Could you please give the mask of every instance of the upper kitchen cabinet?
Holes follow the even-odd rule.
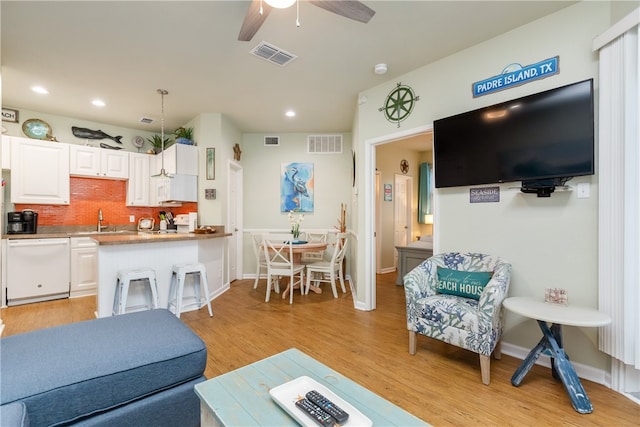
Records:
[[[153,157],[144,153],[135,153],[131,152],[129,159],[129,179],[127,183],[127,187],[126,206],[150,206],[150,161]]]
[[[198,147],[189,145],[175,143],[171,146],[165,149],[163,153],[155,155],[152,161],[151,171],[151,175],[157,175],[161,173],[163,161],[166,173],[171,174],[198,175]]]
[[[69,204],[70,196],[69,157],[69,145],[50,141],[42,141],[19,137],[11,137],[11,202],[21,204],[58,204],[65,205]]]
[[[76,176],[94,177],[98,178],[117,179],[129,179],[129,153],[120,151],[88,146],[74,145],[70,145],[70,174]]]
[[[9,136],[3,135],[2,138],[2,142],[1,161],[2,169],[10,169],[10,155],[11,149],[10,151],[11,140]]]

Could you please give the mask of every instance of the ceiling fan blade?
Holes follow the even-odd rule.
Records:
[[[238,37],[238,41],[250,41],[258,30],[262,25],[271,11],[271,7],[266,2],[262,1],[262,7],[263,13],[260,14],[261,0],[252,0],[241,27]]]
[[[347,18],[364,23],[368,23],[371,18],[375,15],[375,11],[359,1],[347,0],[310,0],[311,3],[319,7]]]

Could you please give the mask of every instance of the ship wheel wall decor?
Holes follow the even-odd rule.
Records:
[[[396,87],[390,92],[386,98],[384,106],[379,108],[379,111],[384,112],[385,117],[388,121],[397,123],[397,127],[400,127],[400,123],[409,117],[415,105],[415,102],[419,100],[419,96],[416,96],[411,87],[397,83]]]

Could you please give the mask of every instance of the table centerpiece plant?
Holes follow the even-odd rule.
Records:
[[[289,221],[291,225],[291,232],[295,241],[299,240],[300,232],[300,226],[304,219],[304,214],[300,213],[297,216],[293,210],[290,210],[288,215]]]

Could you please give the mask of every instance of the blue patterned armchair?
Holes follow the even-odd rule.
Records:
[[[490,357],[493,352],[495,359],[500,359],[500,342],[503,326],[503,315],[502,302],[507,295],[511,273],[511,264],[502,259],[479,253],[461,253],[454,252],[435,255],[426,260],[404,276],[404,283],[406,299],[407,328],[409,332],[409,354],[415,354],[417,345],[417,333],[472,351],[479,354],[482,382],[487,386],[490,382]],[[445,271],[457,270],[452,274],[465,274],[465,272],[485,272],[488,281],[484,287],[478,290],[477,299],[443,293],[443,281],[438,282],[438,268],[442,268],[441,275]]]

